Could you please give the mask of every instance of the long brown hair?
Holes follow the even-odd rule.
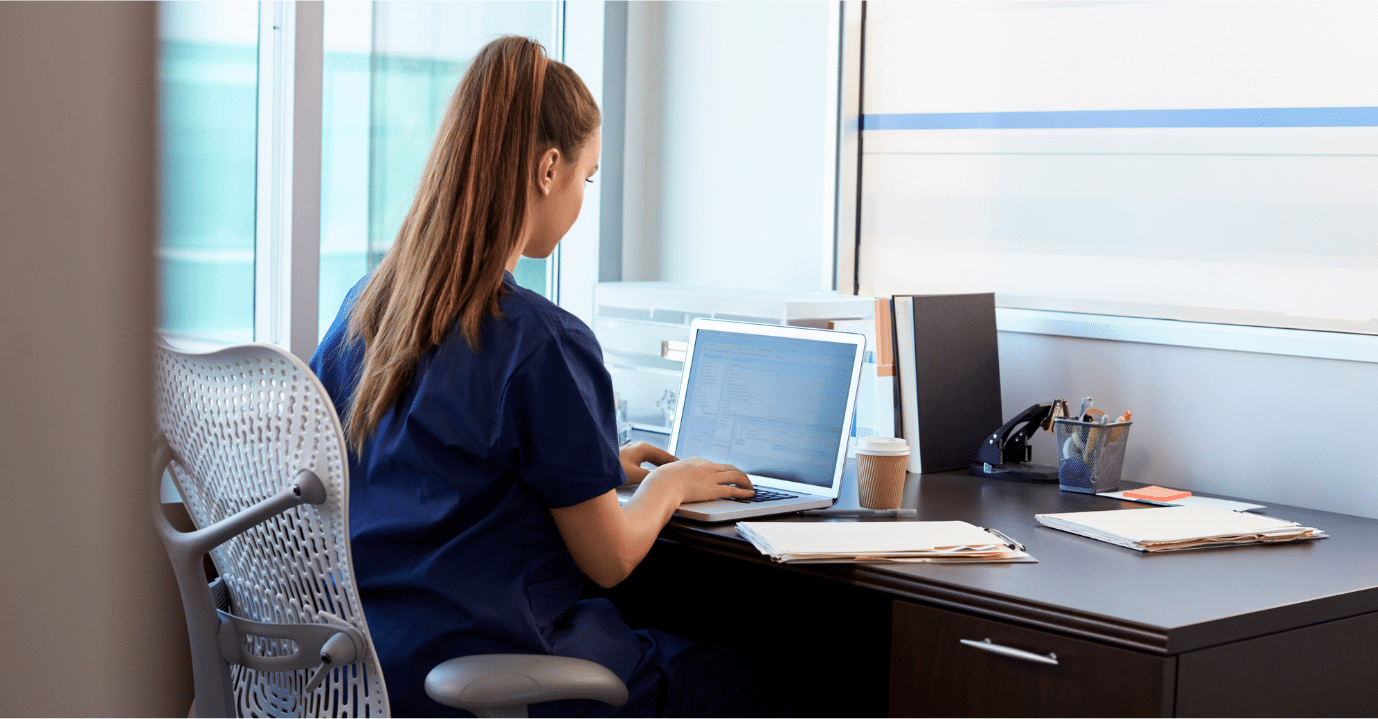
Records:
[[[527,193],[535,178],[537,156],[553,146],[571,161],[600,124],[596,102],[578,75],[560,62],[549,60],[539,42],[508,35],[490,42],[478,53],[462,77],[445,112],[413,202],[396,238],[354,305],[348,326],[349,342],[364,341],[364,361],[345,423],[349,442],[356,452],[413,378],[420,357],[443,340],[457,319],[469,347],[480,350],[484,316],[501,316],[498,302],[506,263],[518,247],[528,212]]]

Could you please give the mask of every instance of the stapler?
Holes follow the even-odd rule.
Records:
[[[1053,401],[1034,405],[1020,413],[983,440],[978,450],[975,462],[970,466],[969,473],[973,475],[1011,481],[1049,483],[1058,482],[1058,467],[1031,463],[1031,448],[1028,443],[1029,438],[1039,428],[1049,429],[1054,415],[1066,416],[1067,410],[1064,400]]]

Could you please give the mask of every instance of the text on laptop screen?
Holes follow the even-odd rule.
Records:
[[[704,330],[697,331],[676,448],[677,455],[731,464],[748,473],[829,488],[832,483],[844,427],[855,350],[851,344]]]

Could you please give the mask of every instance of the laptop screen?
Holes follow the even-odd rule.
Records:
[[[732,464],[747,473],[827,488],[832,485],[846,423],[856,349],[853,344],[702,329],[696,335],[681,407],[675,452],[680,457],[698,456],[712,461]]]

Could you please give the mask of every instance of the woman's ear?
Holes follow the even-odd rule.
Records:
[[[542,154],[538,164],[536,182],[537,189],[540,194],[548,196],[554,188],[556,176],[556,168],[561,158],[558,148],[550,148]]]

